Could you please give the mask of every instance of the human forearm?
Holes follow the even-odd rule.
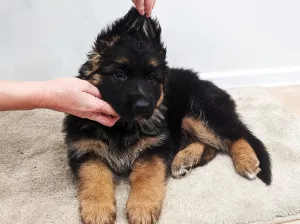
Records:
[[[37,108],[41,107],[42,97],[41,88],[42,90],[42,82],[22,82],[4,81],[0,81],[0,111],[11,110],[28,110]]]
[[[63,78],[41,82],[20,82],[0,81],[0,111],[9,110],[27,110],[39,108],[45,108],[74,115],[80,117],[96,121],[107,126],[111,126],[115,124],[119,118],[119,117],[109,104],[100,99],[101,95],[97,88],[87,81],[75,78]]]

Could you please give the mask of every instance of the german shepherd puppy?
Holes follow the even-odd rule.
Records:
[[[64,130],[66,134],[66,142],[68,146],[69,163],[78,181],[78,194],[82,223],[97,224],[115,223],[116,207],[114,191],[114,176],[119,175],[128,176],[131,184],[131,192],[127,202],[127,218],[129,223],[138,224],[150,224],[158,221],[166,188],[166,178],[171,175],[176,178],[183,176],[192,168],[206,163],[213,159],[218,152],[228,153],[231,157],[237,173],[251,179],[257,176],[268,185],[271,183],[271,165],[269,156],[262,142],[252,134],[239,118],[235,108],[235,103],[227,93],[208,81],[201,80],[196,73],[190,70],[169,68],[166,61],[166,51],[161,40],[161,30],[158,21],[140,16],[133,7],[123,18],[117,20],[98,35],[92,50],[88,55],[88,59],[80,69],[78,78],[88,80],[100,90],[104,100],[110,104],[120,116],[120,120],[112,127],[107,127],[93,121],[76,117],[71,115],[67,115],[64,122]]]

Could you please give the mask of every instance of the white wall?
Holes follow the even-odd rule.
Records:
[[[293,82],[300,82],[300,31],[299,27],[300,17],[300,1],[294,0],[251,0],[246,1],[236,0],[190,0],[186,1],[172,0],[157,0],[154,13],[160,21],[163,31],[163,36],[168,48],[168,59],[171,65],[193,68],[204,73],[203,77],[213,79],[221,85],[235,84],[233,85],[257,84]],[[131,0],[53,0],[49,1],[33,0],[0,0],[0,79],[37,80],[76,75],[78,67],[85,59],[85,54],[90,48],[92,42],[101,28],[116,18],[124,15],[131,6]],[[240,75],[249,77],[237,79]],[[238,73],[232,73],[236,69]]]

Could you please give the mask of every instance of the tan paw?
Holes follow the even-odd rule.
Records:
[[[233,143],[230,149],[230,153],[232,157],[234,166],[237,173],[249,179],[254,179],[261,170],[259,167],[260,162],[259,161],[253,149],[248,142],[244,139],[239,139]]]
[[[101,204],[101,202],[97,201],[90,200],[86,200],[81,202],[81,206],[80,211],[81,215],[81,219],[84,224],[113,224],[115,221],[116,217],[115,206],[112,204]]]
[[[245,177],[249,179],[254,179],[261,170],[259,167],[260,162],[259,161],[254,153],[252,154],[246,154],[238,156],[235,156],[233,159],[236,172]]]
[[[204,148],[203,144],[197,143],[193,143],[189,145],[189,146],[182,150],[178,152],[174,159],[172,163],[171,169],[171,173],[174,178],[179,178],[186,175],[188,173],[189,173],[191,169],[197,165],[200,161]]]
[[[128,205],[127,208],[127,217],[129,224],[153,224],[157,222],[159,218],[161,209],[160,206],[156,206],[152,204],[153,205],[145,203],[147,202],[141,203],[143,202],[139,203],[135,203],[134,205]]]
[[[172,177],[177,178],[183,177],[184,176],[190,172],[192,168],[194,163],[193,163],[192,159],[184,159],[186,160],[176,161],[174,160],[172,164],[171,171]]]

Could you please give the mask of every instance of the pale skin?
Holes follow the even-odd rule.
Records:
[[[24,82],[0,81],[0,111],[19,110],[29,110],[43,108],[57,111],[96,121],[106,126],[112,126],[117,122],[119,118],[117,114],[109,104],[101,99],[101,94],[98,89],[87,81],[75,78],[62,78],[53,80],[41,82]]]
[[[132,1],[134,4],[138,12],[142,15],[146,15],[146,16],[148,19],[151,15],[153,9],[155,5],[156,0],[132,0]]]

